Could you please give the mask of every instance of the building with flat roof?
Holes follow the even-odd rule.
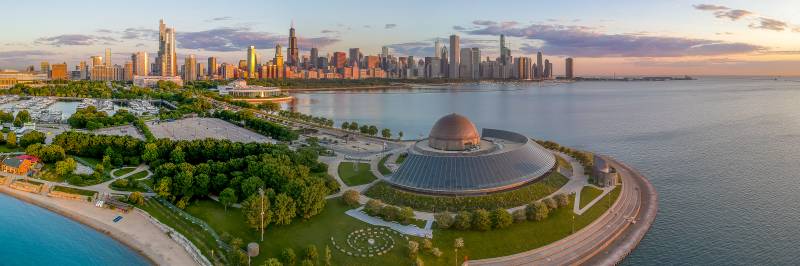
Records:
[[[486,194],[514,189],[538,180],[555,169],[556,159],[552,153],[524,135],[509,131],[484,128],[480,135],[474,124],[466,117],[456,114],[450,114],[439,119],[434,125],[428,138],[419,141],[409,148],[405,162],[387,179],[388,183],[397,188],[417,193],[448,196]]]
[[[157,87],[158,81],[170,81],[175,83],[179,86],[183,86],[183,79],[179,76],[174,76],[170,77],[166,76],[133,76],[133,84],[139,87],[148,87],[152,88]]]
[[[253,85],[248,85],[245,80],[236,80],[227,85],[217,87],[220,95],[229,95],[235,99],[253,103],[258,103],[280,99],[285,99],[284,95],[278,87],[268,87]]]

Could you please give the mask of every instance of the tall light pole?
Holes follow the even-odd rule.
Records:
[[[259,194],[261,198],[261,211],[260,215],[261,221],[260,219],[261,238],[261,242],[265,241],[264,240],[264,217],[265,213],[264,208],[264,192],[263,188],[259,188]]]

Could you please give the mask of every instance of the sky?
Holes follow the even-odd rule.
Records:
[[[157,49],[158,21],[163,18],[167,25],[176,29],[178,58],[193,54],[201,61],[210,56],[217,56],[220,62],[234,63],[246,58],[246,48],[255,44],[261,58],[273,58],[275,44],[288,45],[288,28],[294,22],[303,56],[312,47],[318,47],[322,55],[357,47],[366,55],[379,53],[382,46],[388,46],[394,55],[433,56],[433,42],[438,39],[446,40],[450,34],[460,35],[463,47],[479,47],[483,57],[495,58],[499,53],[499,35],[504,33],[514,56],[534,57],[539,50],[554,64],[556,76],[563,73],[564,57],[575,57],[575,71],[578,76],[633,75],[746,75],[800,76],[800,1],[761,0],[757,1],[690,1],[676,0],[558,1],[516,0],[494,1],[416,1],[354,1],[348,0],[326,1],[222,1],[188,0],[160,1],[142,0],[131,2],[91,0],[75,1],[36,0],[4,3],[3,21],[5,26],[0,37],[0,69],[19,69],[45,61],[52,63],[65,62],[71,67],[93,55],[102,55],[107,47],[112,50],[112,63],[123,64],[135,51],[147,51],[153,59]]]

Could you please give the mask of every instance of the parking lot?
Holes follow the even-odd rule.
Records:
[[[146,122],[153,135],[157,138],[168,138],[176,140],[190,140],[211,138],[218,139],[227,139],[236,142],[245,142],[274,143],[275,141],[267,137],[222,120],[214,118],[201,118],[197,117],[177,120],[169,122]]]

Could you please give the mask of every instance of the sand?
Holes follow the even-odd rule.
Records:
[[[0,185],[0,192],[47,209],[93,228],[100,232],[104,233],[143,255],[156,265],[197,265],[188,252],[180,245],[163,232],[155,225],[151,223],[145,215],[136,211],[132,211],[126,214],[108,209],[95,207],[92,203],[88,202],[51,198],[42,195],[19,191]],[[122,220],[114,224],[112,220],[117,216],[124,216]]]

